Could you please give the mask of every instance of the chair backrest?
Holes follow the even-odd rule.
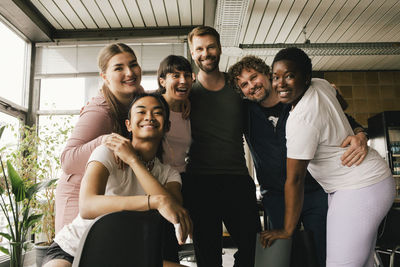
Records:
[[[87,230],[82,238],[76,255],[73,263],[73,267],[81,266],[111,266],[115,267],[120,266],[135,266],[158,267],[162,267],[162,249],[163,237],[162,216],[156,211],[148,211],[144,212],[134,211],[122,211],[108,214],[100,217],[95,220]]]
[[[392,249],[400,244],[400,207],[392,207],[389,211],[387,215],[382,222],[378,231],[377,246],[386,249]]]

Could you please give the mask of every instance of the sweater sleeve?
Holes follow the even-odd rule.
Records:
[[[67,175],[76,174],[83,174],[85,170],[86,164],[93,150],[101,144],[102,136],[112,132],[112,120],[106,108],[106,105],[90,104],[84,108],[76,125],[70,137],[67,142],[66,146],[61,155],[61,165],[63,170]]]

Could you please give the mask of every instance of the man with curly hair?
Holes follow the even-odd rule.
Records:
[[[253,56],[247,56],[229,68],[229,74],[237,92],[241,95],[244,100],[247,115],[244,134],[252,155],[256,171],[258,181],[261,187],[262,201],[264,209],[270,220],[272,229],[280,229],[284,226],[285,208],[285,201],[284,196],[286,176],[286,144],[285,131],[286,121],[289,115],[290,106],[280,102],[276,91],[272,89],[269,66],[260,58]],[[300,221],[306,230],[312,231],[317,251],[319,266],[325,266],[326,250],[326,220],[328,204],[327,195],[311,175],[307,171],[304,190],[304,201]],[[359,153],[366,153],[366,137],[363,132],[359,135],[347,138],[342,146],[351,145],[343,158],[343,164],[348,165],[356,164]],[[358,123],[350,119],[353,128],[363,129]]]

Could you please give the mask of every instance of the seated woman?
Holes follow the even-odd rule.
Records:
[[[285,216],[284,229],[269,231],[262,234],[263,245],[270,245],[273,240],[280,238],[290,238],[294,231],[300,214],[303,201],[303,189],[304,177],[307,168],[312,175],[329,195],[328,200],[329,205],[327,219],[327,267],[339,266],[360,267],[372,267],[377,231],[380,223],[392,205],[395,194],[394,182],[391,172],[386,163],[371,147],[363,162],[357,166],[348,167],[341,164],[340,158],[345,148],[340,147],[342,140],[348,136],[354,134],[336,97],[336,91],[326,80],[318,79],[311,79],[311,73],[312,67],[310,58],[300,49],[292,47],[280,51],[274,58],[272,79],[273,87],[277,92],[282,102],[291,104],[292,108],[286,126],[287,150],[287,179],[285,185]]]
[[[181,199],[180,189],[181,185],[181,180],[178,172],[169,166],[161,163],[156,156],[161,141],[165,133],[169,128],[169,107],[159,94],[140,94],[133,99],[126,123],[127,129],[132,136],[131,140],[114,133],[106,142],[95,149],[89,159],[80,192],[79,215],[68,225],[64,226],[56,236],[55,241],[48,251],[45,260],[45,267],[58,266],[71,266],[81,237],[92,220],[99,216],[112,212],[127,210],[134,210],[143,211],[156,208],[164,218],[174,224],[180,224],[181,231],[176,233],[179,244],[183,244],[187,237],[192,231],[192,224],[187,211],[178,203],[177,199]],[[115,156],[119,157],[127,166],[121,169],[114,159]],[[178,264],[164,261],[164,266],[183,266]]]

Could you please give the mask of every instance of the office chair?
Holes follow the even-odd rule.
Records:
[[[376,246],[376,250],[377,254],[374,256],[379,258],[379,264],[383,266],[379,257],[379,253],[388,254],[390,255],[390,260],[389,267],[395,267],[394,263],[396,252],[397,254],[400,249],[400,207],[392,207],[385,218],[381,224],[378,232],[378,236]]]
[[[124,211],[107,214],[96,219],[86,231],[82,238],[72,266],[75,267],[95,266],[99,267],[104,266],[111,266],[115,267],[122,266],[135,266],[158,267],[162,267],[162,247],[163,235],[162,218],[158,211],[153,210],[144,212],[136,211]]]

